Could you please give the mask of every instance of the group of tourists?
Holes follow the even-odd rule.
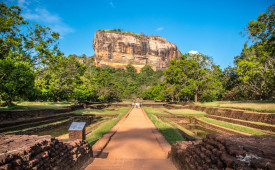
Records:
[[[137,98],[135,102],[132,102],[132,107],[139,108],[141,107],[141,103],[139,103],[139,98]]]

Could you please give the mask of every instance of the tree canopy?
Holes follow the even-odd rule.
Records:
[[[233,69],[235,72],[235,78],[238,80],[231,80],[231,81],[239,82],[232,88],[232,92],[233,92],[247,99],[258,99],[262,100],[271,99],[275,99],[275,44],[275,39],[274,35],[275,31],[274,25],[275,9],[275,5],[268,7],[267,12],[262,13],[258,16],[257,20],[251,20],[248,24],[244,34],[248,36],[248,39],[252,41],[252,44],[249,48],[248,44],[244,44],[244,47],[240,56],[235,57],[234,64],[235,62],[235,66]],[[229,85],[233,83],[228,82]]]
[[[245,44],[241,54],[235,57],[234,66],[221,70],[219,66],[215,65],[212,58],[201,53],[193,54],[188,53],[181,56],[179,60],[172,60],[168,69],[164,71],[158,70],[153,70],[150,65],[146,65],[138,72],[132,64],[127,65],[125,69],[119,69],[108,67],[97,67],[93,65],[93,58],[84,54],[80,56],[74,54],[66,56],[59,50],[58,44],[59,34],[51,30],[51,28],[36,24],[31,24],[26,21],[21,14],[21,9],[17,6],[8,6],[1,1],[0,9],[0,101],[5,101],[4,105],[11,105],[13,100],[27,100],[60,101],[66,100],[75,101],[102,101],[107,102],[140,97],[153,100],[182,101],[199,101],[228,100],[255,99],[266,100],[275,99],[275,60],[274,23],[275,9],[274,5],[268,8],[266,12],[260,14],[256,20],[251,20],[244,31],[251,43]]]

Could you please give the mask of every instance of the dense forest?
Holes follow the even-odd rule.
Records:
[[[194,54],[183,54],[180,60],[172,60],[170,66],[166,71],[154,71],[148,64],[142,68],[140,73],[130,64],[124,69],[117,69],[109,67],[102,68],[94,66],[92,57],[88,57],[84,54],[81,56],[74,55],[65,56],[60,50],[58,46],[59,34],[51,30],[51,28],[27,22],[21,15],[21,9],[17,6],[8,6],[1,1],[0,32],[1,30],[0,45],[0,98],[2,105],[12,105],[12,101],[22,100],[37,101],[103,101],[107,102],[140,97],[144,99],[178,101],[202,101],[225,100],[275,100],[275,46],[274,27],[275,13],[274,6],[269,7],[265,13],[261,13],[256,20],[251,20],[247,25],[243,34],[248,37],[248,43],[244,47],[240,55],[235,57],[233,67],[229,66],[223,70],[217,65],[215,65],[212,58],[206,55],[200,53]]]

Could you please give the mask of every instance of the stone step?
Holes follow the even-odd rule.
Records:
[[[92,163],[85,168],[85,170],[175,170],[177,169],[169,159],[109,159],[95,158]]]
[[[219,116],[211,115],[206,115],[206,117],[222,121],[226,121],[227,122],[241,125],[250,127],[255,128],[260,130],[264,130],[267,134],[268,133],[270,132],[273,136],[275,133],[274,133],[275,131],[275,125],[273,125],[265,123],[255,122],[243,120],[236,119]]]

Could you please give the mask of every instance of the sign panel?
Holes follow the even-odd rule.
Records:
[[[85,126],[86,122],[72,122],[71,127],[70,125],[69,131],[72,130],[83,130]]]

